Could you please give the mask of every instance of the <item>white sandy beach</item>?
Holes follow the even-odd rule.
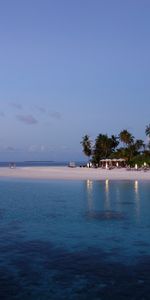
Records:
[[[0,169],[0,177],[6,178],[6,177],[10,178],[43,179],[50,179],[83,180],[107,180],[105,179],[114,180],[150,180],[150,171],[128,171],[125,169],[116,169],[110,170],[100,169],[84,168],[76,167],[78,168],[60,167],[18,167],[14,169],[11,169],[7,167],[3,167],[1,168]]]

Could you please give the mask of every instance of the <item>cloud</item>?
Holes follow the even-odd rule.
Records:
[[[40,111],[39,112],[44,114],[45,112],[46,114],[46,109],[44,107],[40,106],[36,106],[36,110]]]
[[[11,106],[17,109],[21,110],[23,108],[21,104],[13,102],[9,104],[11,105]]]
[[[37,106],[35,107],[38,112],[44,114],[45,114],[51,118],[55,119],[60,120],[62,116],[61,117],[61,113],[57,111],[53,111],[47,112],[47,111],[44,107],[40,106]]]
[[[40,151],[43,152],[44,152],[48,149],[47,148],[45,145],[41,145],[40,147]]]
[[[46,153],[54,151],[53,147],[46,145],[42,145],[44,144],[39,145],[33,144],[34,145],[30,145],[28,148],[28,152],[35,153]]]
[[[8,146],[4,149],[7,151],[9,151],[12,152],[17,150],[15,148],[11,146]]]
[[[44,145],[30,145],[28,149],[28,152],[33,152],[31,153],[40,152],[45,152],[47,149],[48,148]]]
[[[50,111],[49,116],[54,119],[60,120],[61,118],[62,117],[60,112],[54,111],[55,112],[51,112]]]
[[[32,153],[33,151],[33,153],[38,151],[38,149],[37,145],[30,145],[28,149],[29,150],[27,151]]]
[[[32,125],[38,123],[37,119],[33,118],[35,117],[31,115],[17,115],[16,118],[20,121],[28,125]]]
[[[12,147],[14,146],[0,145],[0,152],[14,152],[18,150],[19,149]]]

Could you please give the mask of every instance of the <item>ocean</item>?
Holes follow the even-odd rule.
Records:
[[[149,299],[150,291],[150,185],[148,181],[90,181],[38,180],[0,179],[0,186],[0,299],[5,300],[59,300],[63,299],[96,300]]]
[[[11,161],[9,162],[0,162],[0,167],[8,167],[10,163],[11,164],[15,164],[17,168],[18,167],[37,167],[42,166],[40,167],[53,166],[67,166],[69,165],[69,161],[58,162],[54,161],[22,161],[14,162],[16,161]],[[81,161],[75,162],[75,165],[78,166],[83,165],[81,166],[86,165],[86,162]]]

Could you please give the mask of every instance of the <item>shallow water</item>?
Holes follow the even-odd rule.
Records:
[[[149,299],[150,289],[150,183],[139,181],[65,181],[46,181],[0,180],[0,187],[0,299],[5,300],[17,299],[21,300],[70,299],[119,299]]]

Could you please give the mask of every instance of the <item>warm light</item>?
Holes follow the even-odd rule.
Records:
[[[109,179],[106,179],[105,182],[105,207],[108,211],[110,209],[110,205],[109,190]]]
[[[109,179],[107,178],[105,182],[107,185],[109,183]]]
[[[106,192],[108,192],[109,188],[109,179],[106,179],[105,184]]]
[[[134,188],[136,193],[138,193],[138,183],[137,179],[134,183]]]
[[[136,179],[134,182],[135,199],[136,203],[136,210],[137,220],[139,220],[140,214],[140,202],[139,187],[139,183]]]
[[[93,210],[94,201],[93,200],[93,181],[88,179],[86,182],[87,192],[87,196],[88,206],[88,210],[91,211]]]
[[[93,181],[88,179],[87,182],[87,189],[91,190],[93,185]]]

